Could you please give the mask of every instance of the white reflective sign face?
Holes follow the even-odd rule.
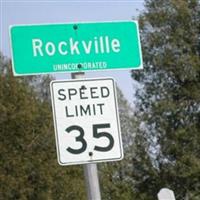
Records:
[[[113,78],[105,78],[103,79],[91,79],[63,81],[60,80],[51,82],[51,94],[55,129],[58,161],[60,165],[70,165],[117,160],[121,160],[123,157],[123,152],[121,138],[118,109],[116,98],[116,91]]]

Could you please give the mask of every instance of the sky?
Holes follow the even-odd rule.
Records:
[[[75,1],[63,0],[28,0],[24,1],[20,0],[0,0],[0,33],[1,38],[0,45],[1,43],[0,49],[4,55],[10,58],[11,57],[9,39],[9,26],[16,24],[31,24],[54,23],[82,22],[99,21],[108,21],[127,20],[136,19],[139,14],[144,8],[144,0],[135,0],[123,1],[117,0],[113,1],[109,0],[100,0],[96,1],[92,0],[88,1],[84,0]],[[134,89],[137,85],[131,78],[130,74],[130,70],[122,70],[112,71],[108,70],[110,71],[87,72],[86,75],[87,78],[103,77],[112,77],[116,80],[117,84],[122,91],[125,97],[130,103],[132,106],[133,99]],[[70,79],[71,77],[70,73],[60,73],[56,75],[56,79]]]

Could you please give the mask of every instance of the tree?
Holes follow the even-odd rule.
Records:
[[[131,164],[133,152],[133,148],[135,133],[135,128],[136,126],[135,121],[136,121],[133,115],[133,110],[124,97],[119,88],[117,92],[119,111],[120,120],[122,137],[124,153],[124,159],[120,161],[114,162],[110,162],[99,165],[100,171],[100,180],[102,192],[102,199],[110,200],[114,200],[118,199],[123,200],[132,200],[134,196],[134,191],[132,185],[133,185],[133,181],[131,176],[132,166]]]
[[[0,62],[0,131],[0,199],[11,200],[15,199],[26,200],[49,200],[76,199],[85,200],[86,198],[83,177],[83,172],[82,167],[75,166],[69,167],[60,167],[56,160],[55,142],[52,121],[52,115],[50,105],[47,99],[35,92],[34,88],[27,84],[27,79],[13,77],[10,68],[10,61],[4,58],[1,53]]]
[[[134,165],[133,176],[136,181],[135,187],[138,192],[138,199],[155,199],[156,195],[160,188],[164,187],[168,187],[174,190],[177,199],[200,199],[200,192],[200,128],[200,47],[200,4],[198,0],[146,0],[146,10],[140,17],[141,36],[144,66],[144,70],[131,73],[132,77],[140,83],[142,87],[137,93],[137,99],[138,117],[140,117],[140,122],[139,132],[136,137],[137,155],[133,160]]]

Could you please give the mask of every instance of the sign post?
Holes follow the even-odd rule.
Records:
[[[85,179],[87,190],[87,192],[88,200],[101,200],[101,196],[99,183],[97,167],[97,164],[93,163],[89,164],[84,165],[84,173]]]
[[[98,79],[83,79],[85,71],[109,70],[128,69],[142,69],[142,58],[138,24],[138,21],[117,21],[113,22],[105,22],[54,24],[32,25],[18,25],[10,27],[10,37],[12,57],[12,64],[14,76],[19,76],[45,74],[63,72],[72,72],[72,79],[78,80],[64,81],[51,81],[51,87],[52,105],[53,111],[58,161],[60,165],[65,165],[84,164],[84,171],[87,188],[88,200],[101,200],[96,162],[119,160],[123,159],[123,152],[120,129],[116,92],[114,80],[110,78]]]
[[[84,172],[85,180],[87,191],[88,200],[101,200],[101,196],[99,183],[97,167],[96,163],[91,163],[93,164],[85,164],[84,167]],[[72,73],[71,75],[72,79],[79,79],[84,78],[84,73]]]

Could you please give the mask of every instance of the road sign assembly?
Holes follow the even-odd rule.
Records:
[[[71,80],[59,80],[51,82],[51,91],[52,103],[57,150],[58,160],[60,165],[82,164],[87,163],[119,160],[123,158],[123,152],[120,129],[116,92],[114,80],[110,78],[104,78],[102,79],[87,79],[79,80],[81,79]]]
[[[137,21],[115,21],[113,22],[102,22],[82,23],[54,24],[32,25],[16,25],[10,27],[10,36],[12,55],[12,63],[14,75],[17,76],[39,74],[65,72],[95,71],[98,70],[135,69],[142,69],[142,59],[140,41]]]
[[[61,24],[21,25],[15,25],[10,27],[10,39],[12,58],[12,66],[14,76],[36,75],[42,74],[68,72],[72,72],[75,78],[83,77],[83,72],[88,71],[128,69],[142,69],[142,57],[138,25],[138,21],[115,21],[113,22],[69,23]],[[96,163],[101,162],[120,160],[123,158],[123,151],[120,126],[115,81],[111,78],[102,78],[100,79],[86,79],[60,80],[52,81],[50,86],[56,143],[58,164],[63,165],[67,165],[84,164],[84,172],[88,190],[87,189],[88,199],[101,199]]]

